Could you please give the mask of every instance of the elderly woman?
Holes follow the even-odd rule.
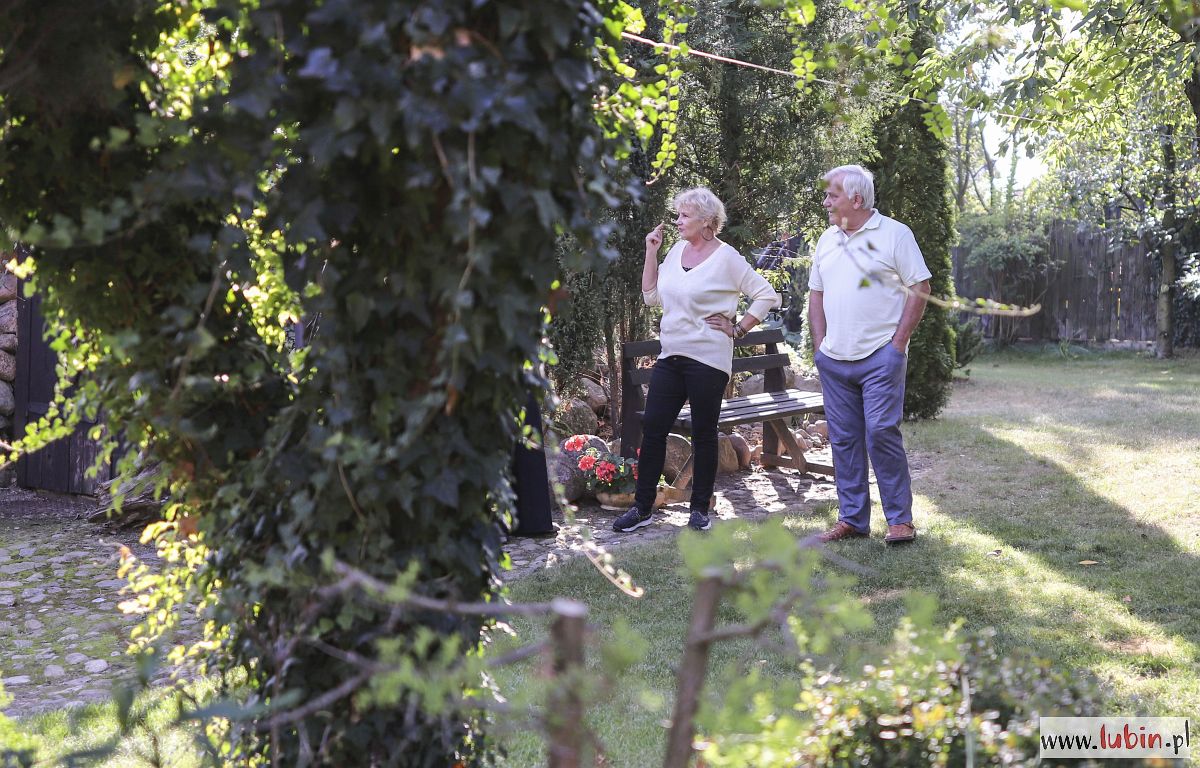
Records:
[[[679,239],[670,249],[660,267],[657,254],[663,242],[662,223],[647,235],[642,287],[645,303],[663,308],[660,330],[661,353],[653,369],[643,420],[643,436],[639,458],[639,477],[634,506],[613,523],[616,532],[630,532],[650,524],[658,479],[664,466],[667,436],[685,401],[691,403],[694,471],[689,527],[707,531],[711,526],[708,515],[717,466],[718,436],[717,426],[723,394],[731,374],[734,340],[745,335],[781,300],[778,294],[735,249],[718,238],[727,218],[723,204],[710,190],[700,187],[682,192],[673,200]],[[750,300],[749,310],[736,320],[739,297],[744,294]]]

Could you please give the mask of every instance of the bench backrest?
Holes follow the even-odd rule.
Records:
[[[621,454],[626,457],[634,456],[641,439],[641,427],[640,414],[645,408],[641,385],[650,382],[652,368],[638,367],[637,362],[640,358],[657,357],[661,350],[661,344],[657,339],[624,343],[621,349],[621,424],[618,429],[622,437]],[[764,391],[772,392],[785,390],[784,370],[790,363],[789,354],[779,352],[778,345],[785,340],[782,328],[752,332],[734,342],[735,347],[765,346],[766,353],[733,358],[732,372],[764,371]]]

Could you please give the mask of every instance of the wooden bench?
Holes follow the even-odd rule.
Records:
[[[790,417],[824,412],[822,393],[785,388],[784,369],[791,363],[788,354],[779,352],[778,345],[784,341],[782,329],[751,332],[734,344],[738,347],[765,346],[766,353],[733,358],[732,372],[763,371],[765,380],[763,393],[723,400],[717,428],[725,430],[736,425],[763,422],[763,448],[761,458],[762,466],[788,466],[798,470],[833,475],[832,462],[808,460],[790,429]],[[622,363],[621,454],[626,457],[633,457],[641,443],[642,423],[645,406],[642,385],[650,381],[652,368],[637,366],[638,359],[658,356],[662,347],[658,340],[628,342],[622,345]],[[690,405],[685,405],[675,423],[673,431],[690,436],[692,432]],[[673,485],[685,489],[691,481],[691,459]]]

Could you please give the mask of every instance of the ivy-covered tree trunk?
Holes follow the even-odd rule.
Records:
[[[947,145],[928,127],[925,105],[910,101],[878,119],[874,130],[879,160],[873,164],[878,210],[911,227],[931,274],[930,283],[932,296],[949,297],[954,291],[951,251],[954,229],[954,210],[949,186]],[[905,417],[917,419],[934,418],[950,398],[955,349],[955,331],[946,310],[930,302],[910,342],[905,401]],[[913,51],[922,52],[929,48],[932,37],[927,31],[914,35]]]
[[[225,1],[202,18],[151,3],[107,2],[70,15],[66,4],[23,0],[0,6],[4,48],[0,53],[0,220],[31,245],[52,318],[75,334],[72,363],[92,368],[76,399],[105,409],[111,429],[164,462],[173,500],[159,542],[182,553],[155,598],[166,613],[182,589],[199,592],[215,667],[243,672],[250,707],[228,733],[227,758],[248,764],[437,767],[482,763],[490,747],[464,685],[439,686],[437,677],[477,652],[484,621],[447,612],[396,608],[346,588],[344,565],[388,583],[408,573],[413,591],[454,602],[496,597],[502,529],[512,505],[507,470],[526,393],[545,384],[525,363],[539,358],[543,305],[556,274],[555,229],[573,232],[585,243],[569,266],[580,271],[607,255],[608,228],[589,214],[617,197],[603,167],[613,164],[591,108],[595,77],[589,54],[602,16],[585,0],[312,3],[293,0]],[[298,311],[321,322],[309,349],[288,359],[279,318]],[[201,39],[188,62],[170,42]]]

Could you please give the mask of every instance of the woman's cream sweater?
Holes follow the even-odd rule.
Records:
[[[678,355],[693,359],[727,374],[731,374],[734,340],[705,322],[706,317],[719,313],[734,321],[740,295],[745,294],[750,302],[748,313],[761,320],[772,309],[780,304],[781,298],[764,277],[756,272],[735,248],[723,242],[709,257],[688,271],[684,271],[680,261],[685,241],[678,241],[668,252],[659,269],[656,287],[643,293],[646,305],[663,307],[660,335],[663,357]]]

